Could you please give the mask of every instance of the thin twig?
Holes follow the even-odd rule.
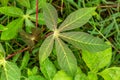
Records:
[[[36,0],[36,29],[38,26],[38,0]]]
[[[106,5],[101,5],[97,7],[99,8],[113,8],[120,7],[118,4],[108,4]]]
[[[13,53],[9,55],[5,58],[6,60],[11,58],[17,54],[25,51],[29,49],[29,47],[27,47],[23,49]]]

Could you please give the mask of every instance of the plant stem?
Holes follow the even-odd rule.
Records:
[[[36,0],[36,29],[38,26],[38,0]]]
[[[29,49],[29,47],[27,47],[23,49],[13,53],[9,55],[5,58],[6,60],[11,58],[17,54],[25,51]]]

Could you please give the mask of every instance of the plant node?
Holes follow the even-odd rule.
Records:
[[[56,29],[54,32],[54,37],[57,38],[59,34],[59,31]]]
[[[25,15],[23,15],[23,17],[24,19],[29,18],[29,15],[27,14]]]

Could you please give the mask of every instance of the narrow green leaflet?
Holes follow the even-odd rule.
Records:
[[[43,13],[46,24],[49,29],[53,31],[53,30],[57,28],[57,23],[58,17],[56,9],[50,4],[45,4],[43,7]]]
[[[112,51],[111,47],[109,48],[107,48],[107,49],[103,51],[97,52],[95,54],[89,53],[91,52],[85,51],[83,49],[82,53],[82,57],[86,64],[90,69],[92,72],[97,72],[101,69],[108,65],[110,63],[112,55]]]
[[[45,25],[45,22],[44,17],[42,13],[39,13],[38,15],[39,19],[38,17],[38,23],[42,25]],[[29,15],[31,16],[29,17],[32,21],[36,22],[36,14],[31,14],[33,15]],[[58,17],[58,22],[56,23],[59,23],[63,21],[59,18]]]
[[[5,61],[3,64],[3,70],[1,76],[1,80],[20,80],[20,79],[21,74],[20,69],[16,66],[17,65],[11,62]]]
[[[105,42],[100,39],[96,37],[94,37],[86,33],[82,32],[64,32],[66,33],[61,33],[59,34],[61,38],[68,42],[76,47],[80,49],[86,50],[91,52],[95,52],[99,51],[104,50],[108,47],[108,45],[104,43]]]
[[[4,31],[8,29],[7,28],[0,24],[0,31]]]
[[[7,27],[8,29],[2,32],[1,37],[2,40],[8,40],[12,39],[17,35],[18,31],[18,30],[22,28],[23,20],[24,19],[21,18],[14,20],[7,25]]]
[[[55,41],[56,46],[56,50],[57,54],[58,62],[61,68],[67,72],[68,74],[73,76],[74,74],[77,70],[77,63],[76,59],[73,54],[72,52],[65,43],[63,43],[58,37]]]
[[[1,2],[3,6],[7,6],[9,0],[0,0],[0,2]]]
[[[33,75],[36,75],[39,71],[38,72],[38,68],[39,67],[35,66],[32,68],[32,71]]]
[[[106,69],[99,73],[99,75],[101,75],[104,79],[105,80],[120,80],[120,67],[114,67]]]
[[[41,71],[47,80],[53,80],[53,78],[57,71],[53,63],[52,64],[52,60],[51,62],[48,58],[42,63],[41,63],[40,67]]]
[[[10,16],[15,17],[20,17],[24,15],[23,11],[19,8],[15,7],[0,7],[0,13]]]
[[[0,58],[5,56],[5,50],[3,48],[1,42],[0,44]]]
[[[42,44],[39,50],[39,60],[41,64],[50,54],[52,52],[54,41],[53,35],[51,35],[47,37]]]
[[[79,9],[79,5],[73,0],[65,0],[67,1],[74,6]]]
[[[42,13],[39,13],[38,15],[39,19],[38,17],[38,23],[44,25],[42,24],[46,24],[45,23],[44,17]],[[36,22],[36,14],[32,14],[31,16],[30,14],[30,19],[35,22]]]
[[[31,0],[30,3],[31,7],[29,8],[27,8],[26,14],[32,14],[36,13],[36,0]],[[38,0],[38,9],[41,9],[43,4],[46,3],[46,0]]]
[[[30,58],[30,54],[27,50],[27,52],[24,53],[26,54],[24,54],[22,62],[20,68],[21,70],[25,68],[28,64]]]
[[[26,28],[26,32],[31,33],[31,29],[35,27],[35,26],[32,22],[32,21],[27,18],[26,17],[25,22],[26,27],[24,28]]]
[[[88,20],[92,17],[92,15],[96,8],[94,7],[90,8],[83,8],[76,11],[70,14],[64,21],[61,25],[60,24],[59,31],[63,32],[61,31],[65,31],[77,28],[83,26],[86,22],[87,24]]]
[[[54,80],[73,80],[71,76],[70,76],[65,72],[62,70],[61,70],[57,72],[53,79]]]
[[[17,0],[17,2],[18,2],[23,6],[28,7],[26,8],[30,8],[30,1],[28,0]]]

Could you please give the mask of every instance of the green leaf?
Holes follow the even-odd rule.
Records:
[[[5,51],[1,43],[0,44],[0,54],[3,56],[5,56]]]
[[[10,16],[15,17],[22,17],[24,15],[23,11],[19,8],[15,7],[0,7],[0,13]]]
[[[54,80],[73,80],[72,77],[71,77],[62,70],[61,70],[57,72],[53,79]]]
[[[76,59],[73,54],[72,52],[65,43],[63,43],[58,37],[55,41],[56,46],[56,50],[57,54],[58,62],[61,68],[69,74],[73,76],[74,74],[77,70],[77,63]]]
[[[36,75],[38,71],[38,67],[36,66],[34,66],[32,70],[32,72],[35,76]]]
[[[28,8],[30,8],[30,4],[29,0],[17,0],[17,2],[18,2],[23,6],[24,6]]]
[[[12,62],[16,63],[21,55],[23,54],[20,53],[18,54],[17,54],[12,58]]]
[[[74,78],[74,80],[88,80],[87,76],[83,73],[79,67],[77,68],[77,72]]]
[[[84,74],[83,73],[79,74],[75,75],[75,76],[74,80],[88,80],[87,76]]]
[[[64,21],[60,26],[59,29],[60,33],[61,32],[73,29],[83,26],[84,24],[88,22],[88,21],[92,16],[92,15],[96,8],[94,7],[90,8],[83,8],[76,11],[70,14]]]
[[[52,52],[54,41],[53,35],[51,35],[47,37],[42,44],[39,50],[39,60],[41,64],[50,54]]]
[[[79,9],[79,5],[73,0],[65,0],[67,1],[75,7]]]
[[[26,54],[24,54],[22,62],[20,68],[21,70],[25,68],[28,64],[30,58],[30,54],[27,50],[27,52],[24,53]]]
[[[42,13],[39,13],[38,15],[39,19],[38,17],[38,23],[42,25],[45,25],[45,22],[44,17]],[[33,15],[29,15],[31,16],[29,17],[32,21],[36,22],[36,14],[31,14]],[[59,17],[58,19],[58,22],[56,23],[60,23],[62,21]]]
[[[41,71],[45,77],[45,78],[49,80],[53,80],[53,78],[57,71],[55,67],[51,61],[47,58],[43,63],[42,62],[40,66],[41,70]]]
[[[30,77],[26,80],[46,80],[46,79],[39,75],[34,75],[36,76],[28,76]]]
[[[31,8],[30,9],[28,8],[26,13],[29,14],[37,13],[36,12],[36,0],[31,0],[30,2]],[[46,3],[46,0],[38,0],[39,4],[38,2],[38,9],[41,9],[43,4]]]
[[[3,65],[4,61],[5,51],[3,48],[2,44],[0,42],[0,67],[2,63]]]
[[[44,17],[42,13],[39,13],[38,15],[39,19],[38,17],[38,23],[43,25],[44,23],[45,25]],[[31,16],[30,14],[30,19],[35,22],[36,22],[36,14],[32,14]]]
[[[8,29],[7,28],[0,24],[0,31],[4,31]]]
[[[1,80],[20,80],[20,79],[21,74],[20,69],[16,66],[17,65],[11,62],[5,61],[3,64],[3,70],[1,76]]]
[[[99,73],[99,75],[101,75],[104,79],[105,80],[120,80],[120,67],[111,67],[113,68],[108,68]]]
[[[89,72],[87,78],[88,76],[88,80],[98,80],[97,73],[91,72]]]
[[[0,2],[1,2],[3,6],[7,6],[9,0],[0,0]]]
[[[57,23],[58,17],[56,9],[50,4],[45,4],[43,7],[43,13],[46,24],[49,29],[53,31],[57,28]]]
[[[26,27],[24,28],[26,28],[26,32],[31,33],[31,29],[35,27],[35,26],[32,22],[32,21],[27,18],[26,17],[25,22]]]
[[[86,33],[82,32],[66,32],[64,33],[60,33],[59,36],[63,39],[76,47],[80,49],[89,51],[90,52],[95,52],[104,50],[109,47],[108,46],[108,45],[104,43],[105,42],[100,39],[96,37],[94,37]]]
[[[17,35],[18,31],[18,30],[22,28],[23,21],[24,20],[20,18],[15,20],[14,20],[7,25],[7,27],[8,29],[2,32],[1,37],[2,40],[8,40],[12,39]]]
[[[112,54],[112,49],[111,48],[112,47],[108,48],[107,49],[103,51],[97,52],[95,54],[88,52],[84,50],[82,52],[82,57],[86,64],[90,69],[92,72],[97,72],[101,69],[108,65],[108,63],[109,65],[111,60]]]

